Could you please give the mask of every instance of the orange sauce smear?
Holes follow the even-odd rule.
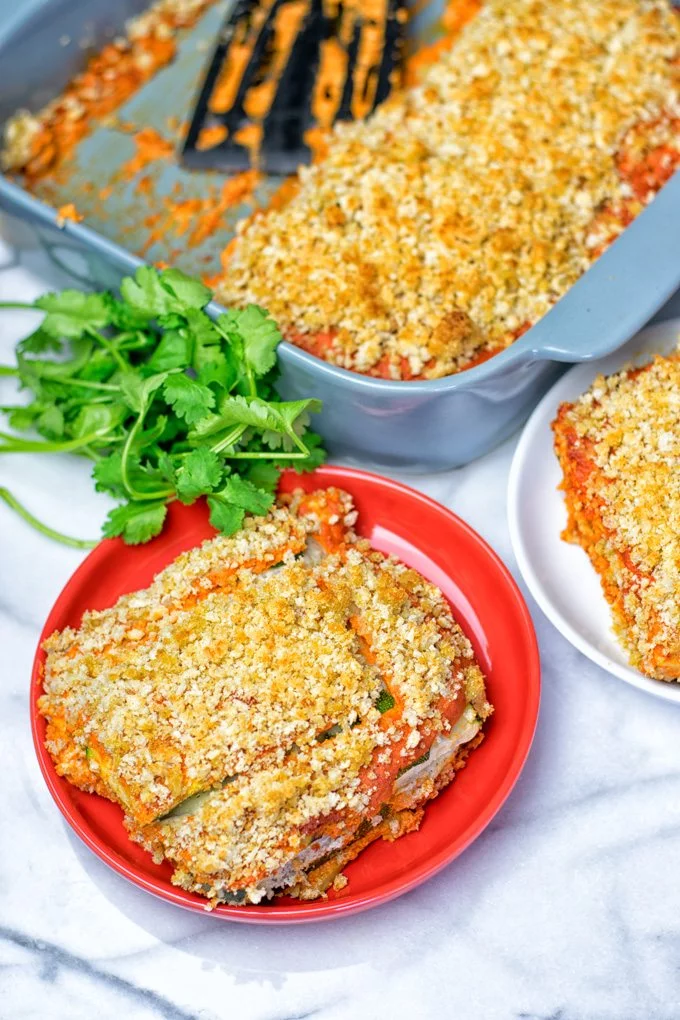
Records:
[[[57,211],[57,218],[56,222],[58,227],[63,227],[67,221],[77,223],[82,221],[84,217],[77,210],[74,203],[70,202],[60,207]]]
[[[174,152],[174,144],[161,136],[155,129],[149,127],[137,131],[133,136],[136,151],[134,156],[121,166],[120,175],[123,179],[129,180],[134,177],[150,163],[157,160],[170,158]]]
[[[219,145],[228,138],[228,130],[226,126],[219,124],[201,128],[196,144],[196,148],[200,151],[206,151]]]
[[[146,217],[144,224],[150,231],[139,254],[145,255],[152,245],[170,236],[186,239],[186,246],[190,248],[198,247],[223,226],[224,217],[228,210],[248,199],[261,178],[257,170],[249,170],[225,180],[217,191],[213,188],[206,196],[183,199],[170,195],[161,200],[162,209]]]

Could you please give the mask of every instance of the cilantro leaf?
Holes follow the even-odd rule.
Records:
[[[70,348],[70,358],[63,360],[55,360],[35,358],[27,359],[22,352],[17,352],[17,362],[22,381],[30,388],[35,389],[41,379],[49,379],[68,378],[80,372],[86,365],[92,354],[92,340],[85,338],[71,339]]]
[[[126,304],[149,320],[175,311],[177,302],[173,295],[162,285],[158,272],[153,268],[146,266],[140,266],[133,277],[127,277],[122,280],[120,290]]]
[[[127,493],[123,479],[122,468],[122,452],[117,450],[96,463],[93,469],[92,476],[95,481],[95,487],[97,491],[107,492],[117,498],[127,498]],[[142,464],[138,454],[128,452],[126,459],[127,479],[132,482],[136,490],[143,492],[156,491],[166,480],[161,472],[147,463]]]
[[[83,407],[75,419],[71,424],[70,429],[73,438],[81,438],[96,433],[106,433],[114,431],[124,420],[129,414],[129,410],[124,404],[116,402],[109,404],[93,404]]]
[[[145,379],[133,371],[120,375],[119,384],[123,398],[130,408],[138,414],[147,406],[153,393],[163,384],[170,374],[169,370],[157,373]]]
[[[272,461],[256,460],[245,469],[245,477],[254,485],[258,488],[273,494],[277,490],[280,473],[279,469]]]
[[[174,486],[175,485],[176,477],[175,466],[172,457],[166,451],[162,450],[159,455],[157,464],[158,470],[162,478]]]
[[[212,292],[199,281],[195,280],[176,269],[170,269],[159,272],[151,267],[140,266],[134,276],[125,278],[121,283],[121,294],[125,302],[138,313],[149,319],[157,318],[175,313],[183,314],[189,309],[201,309],[211,300]],[[177,325],[173,319],[172,326]]]
[[[158,324],[165,330],[173,330],[183,328],[185,327],[186,321],[184,315],[177,312],[171,312],[158,316]]]
[[[143,380],[137,373],[130,372],[122,375],[119,381],[119,385],[123,399],[132,410],[137,413],[141,412],[143,404],[142,390]]]
[[[215,528],[225,534],[231,534],[241,527],[246,511],[256,514],[265,514],[273,502],[273,494],[255,486],[252,482],[237,475],[229,475],[222,489],[208,496],[208,504],[210,511],[210,520]]]
[[[282,337],[277,325],[266,310],[256,305],[248,305],[245,309],[231,310],[218,317],[217,324],[230,334],[237,333],[243,342],[243,355],[256,376],[262,376],[272,368],[276,361],[276,349]]]
[[[229,475],[226,480],[224,487],[214,495],[219,498],[254,514],[265,514],[271,506],[274,498],[272,493],[259,488],[250,481],[237,475]]]
[[[195,341],[199,345],[218,345],[222,343],[223,339],[222,335],[216,328],[213,322],[205,312],[194,308],[187,308],[184,313],[184,317],[187,325]]]
[[[227,503],[213,496],[209,496],[207,501],[210,511],[209,519],[214,528],[218,531],[226,535],[230,535],[237,531],[242,525],[245,515],[245,511],[233,504]]]
[[[205,437],[217,434],[234,425],[241,424],[249,426],[261,432],[280,433],[292,437],[297,435],[295,428],[298,419],[306,412],[318,412],[321,408],[321,401],[311,398],[296,401],[282,402],[265,401],[257,397],[250,398],[238,395],[224,397],[220,403],[218,414],[208,415],[196,425],[194,432],[196,436]]]
[[[65,425],[64,416],[62,409],[56,405],[51,405],[44,410],[37,419],[35,423],[35,427],[39,433],[49,439],[56,439],[61,438],[64,434]]]
[[[164,434],[168,424],[168,419],[166,415],[159,414],[151,425],[147,428],[143,429],[138,432],[132,445],[133,450],[140,451],[157,443]]]
[[[144,543],[161,532],[168,508],[164,502],[151,502],[143,501],[126,503],[110,511],[103,528],[104,537],[112,537],[121,536],[126,543],[134,545]]]
[[[169,377],[165,383],[163,393],[166,400],[173,408],[175,414],[182,418],[190,425],[194,424],[206,416],[215,405],[215,397],[213,393],[206,385],[184,374],[177,374]]]
[[[47,312],[41,326],[41,331],[57,339],[64,338],[78,339],[87,328],[98,329],[109,324],[109,312],[104,295],[94,293],[90,294],[74,290],[65,290],[58,293],[49,293],[37,299],[34,303],[35,307]]]
[[[305,399],[295,401],[279,402],[274,405],[283,427],[289,435],[301,435],[309,422],[309,414],[320,412],[322,405],[321,401],[316,399]]]
[[[93,349],[89,355],[87,360],[77,373],[78,380],[93,381],[99,382],[108,380],[115,372],[119,370],[118,366],[113,360],[109,352],[102,349]],[[88,395],[92,396],[92,391],[90,390]]]
[[[187,326],[193,341],[194,351],[192,365],[200,381],[206,385],[216,384],[228,391],[235,385],[241,371],[238,359],[229,345],[225,345],[224,337],[215,327],[212,321],[204,312],[189,308],[186,313]]]
[[[19,406],[7,410],[9,423],[12,428],[18,431],[22,431],[33,427],[37,418],[44,412],[45,408],[39,401],[35,401],[25,406]]]
[[[148,325],[149,319],[147,315],[130,305],[115,298],[109,292],[102,295],[106,304],[110,324],[123,331],[143,330]]]
[[[173,415],[169,415],[166,420],[162,433],[158,437],[158,442],[162,444],[171,443],[176,439],[181,442],[186,439],[186,424],[180,419]]]
[[[28,353],[33,354],[39,354],[51,351],[60,351],[63,346],[60,339],[45,331],[41,325],[31,334],[20,342],[17,346],[17,350],[24,354]]]
[[[185,369],[190,363],[191,344],[188,336],[181,330],[170,330],[165,332],[162,338],[145,366],[145,371],[155,373],[177,368]]]
[[[279,449],[290,450],[295,445],[300,445],[295,442],[306,432],[310,420],[304,401],[295,401],[275,405],[280,421],[280,427],[266,430],[263,434],[263,442],[272,449]],[[313,407],[312,411],[320,409],[320,402],[317,407]]]
[[[121,504],[109,513],[103,533],[134,543],[147,541],[162,529],[168,501],[177,498],[188,504],[205,494],[212,524],[227,535],[241,527],[245,513],[265,514],[272,504],[281,469],[292,462],[299,471],[317,465],[325,457],[319,436],[308,431],[309,413],[320,409],[318,400],[280,401],[274,388],[276,355],[281,332],[265,310],[254,305],[225,313],[215,322],[204,310],[211,298],[211,290],[177,270],[160,271],[144,265],[122,282],[120,296],[69,290],[43,296],[34,305],[45,314],[41,325],[16,346],[19,385],[32,393],[30,405],[0,407],[16,430],[33,429],[49,440],[51,450],[73,450],[86,445],[97,458],[92,470],[94,487],[115,497]],[[22,449],[23,439],[6,435],[4,449]]]
[[[238,370],[224,352],[213,346],[198,347],[194,359],[194,363],[199,381],[207,386],[214,384],[219,385],[224,391],[229,391],[236,381],[238,374]]]
[[[222,464],[218,455],[205,447],[193,450],[184,458],[181,466],[176,475],[176,490],[178,498],[185,503],[193,503],[200,495],[209,493],[218,487],[221,481],[223,472]]]
[[[120,451],[116,451],[96,462],[92,471],[92,476],[95,482],[95,490],[101,492],[108,492],[117,497],[123,496],[125,492],[122,476],[122,459]]]
[[[191,309],[201,309],[208,304],[212,297],[212,291],[199,281],[187,275],[177,269],[172,268],[161,271],[160,280],[164,288],[176,297],[174,309],[180,311]]]

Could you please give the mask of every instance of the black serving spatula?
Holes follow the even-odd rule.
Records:
[[[312,150],[305,137],[311,128],[329,128],[333,123],[366,115],[387,97],[392,87],[399,82],[406,17],[405,0],[241,0],[237,0],[224,24],[204,80],[180,157],[188,168],[240,172],[255,166],[264,173],[286,175],[311,160]]]

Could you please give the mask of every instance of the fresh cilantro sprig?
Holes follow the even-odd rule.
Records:
[[[282,334],[265,309],[252,305],[211,319],[204,310],[212,296],[210,289],[175,269],[160,271],[144,266],[122,281],[119,299],[110,294],[66,290],[39,298],[32,304],[1,302],[0,307],[29,308],[46,313],[39,327],[16,346],[16,366],[0,366],[0,376],[15,376],[32,397],[28,404],[1,407],[13,432],[0,431],[0,452],[71,452],[91,459],[96,490],[112,495],[118,503],[103,524],[106,537],[121,536],[129,544],[144,543],[162,531],[169,501],[179,500],[187,505],[206,496],[213,526],[226,535],[240,528],[246,513],[265,514],[273,502],[281,468],[290,465],[304,471],[319,465],[325,457],[320,437],[309,430],[309,415],[321,409],[318,400],[280,401],[275,390],[276,350]],[[60,534],[37,520],[6,488],[0,488],[0,498],[43,534],[80,548],[95,544]]]

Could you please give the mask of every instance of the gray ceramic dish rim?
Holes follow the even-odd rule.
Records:
[[[523,362],[551,360],[570,363],[593,360],[611,352],[636,333],[673,294],[680,283],[680,172],[665,185],[650,204],[550,310],[517,341],[482,364],[438,380],[398,381],[377,379],[335,366],[285,341],[279,346],[281,360],[292,368],[297,367],[331,380],[339,388],[378,397],[434,396],[459,390],[474,390]],[[105,258],[123,272],[134,272],[145,261],[85,225],[68,222],[59,227],[55,210],[8,179],[0,175],[0,208],[4,197],[14,209],[20,209],[27,218],[62,232]],[[208,309],[211,314],[219,314],[223,307],[213,301]],[[551,342],[552,337],[568,337],[568,343]],[[0,32],[0,49],[4,40]]]

